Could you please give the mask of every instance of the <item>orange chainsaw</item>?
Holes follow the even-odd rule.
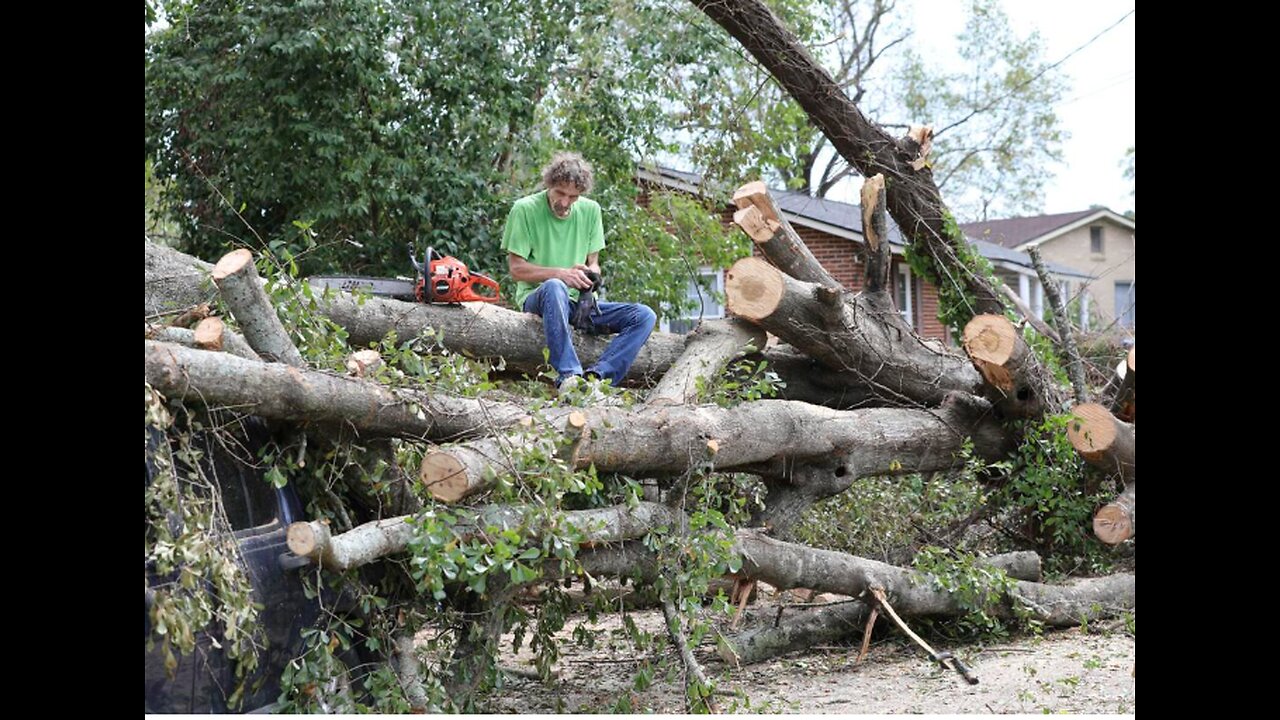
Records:
[[[451,256],[443,256],[432,248],[428,248],[420,263],[415,256],[413,245],[409,244],[410,261],[417,272],[417,280],[345,276],[311,276],[307,281],[318,287],[351,292],[364,292],[375,296],[427,303],[499,302],[501,297],[498,283],[485,275],[471,272],[464,263]]]
[[[412,249],[410,245],[411,261],[419,276],[415,288],[415,296],[419,302],[430,303],[494,302],[500,301],[500,289],[496,281],[482,274],[470,272],[466,265],[452,256],[442,256],[429,246],[420,264],[412,254]],[[492,291],[491,295],[476,292],[476,288]]]

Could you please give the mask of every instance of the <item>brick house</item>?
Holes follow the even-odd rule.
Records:
[[[861,211],[859,205],[812,197],[791,191],[770,189],[780,210],[819,262],[834,278],[855,293],[864,287],[865,266],[861,258],[865,241],[862,229]],[[891,272],[891,290],[900,311],[922,337],[950,342],[949,334],[938,319],[938,289],[915,275],[903,257],[904,244],[896,226],[890,218],[889,240],[893,253]],[[992,263],[998,275],[1015,290],[1022,289],[1025,304],[1042,313],[1038,279],[1025,253],[980,240],[973,243],[978,251]],[[697,194],[702,179],[695,174],[660,167],[638,169],[637,179],[641,186]],[[1087,280],[1086,274],[1050,261],[1049,271],[1068,286]],[[720,304],[703,297],[701,318],[724,317],[724,309]],[[723,292],[723,270],[706,267],[700,271],[717,291]],[[693,322],[671,321],[666,329],[676,332],[687,330]],[[729,205],[722,210],[722,220],[728,225],[736,208]],[[696,297],[697,289],[691,281],[690,296]]]

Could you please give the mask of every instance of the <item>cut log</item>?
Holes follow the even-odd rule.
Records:
[[[370,349],[358,351],[350,355],[345,364],[349,374],[358,377],[365,377],[370,375],[383,365],[382,358],[378,351]]]
[[[1093,525],[1095,534],[1101,541],[1110,545],[1116,545],[1136,535],[1136,481],[1127,486],[1121,494],[1112,502],[1106,505],[1095,514]]]
[[[1135,480],[1136,438],[1134,426],[1118,420],[1105,406],[1090,403],[1073,407],[1072,416],[1067,428],[1069,439],[1075,449],[1086,461],[1110,475],[1118,476],[1127,486]]]
[[[1111,406],[1113,413],[1121,419],[1136,424],[1136,346],[1129,350],[1125,363],[1122,364],[1124,375]]]
[[[221,351],[223,347],[225,327],[223,322],[218,317],[207,317],[199,322],[194,330],[194,340],[197,347],[207,350]]]
[[[290,338],[265,292],[254,265],[252,253],[246,249],[239,249],[224,256],[214,267],[211,277],[250,345],[265,360],[282,363],[295,367],[305,367],[305,362]]]
[[[851,463],[833,471],[861,475],[889,474],[900,470],[921,472],[954,467],[965,438],[973,437],[982,456],[1000,457],[1003,435],[982,428],[982,419],[960,412],[873,408],[839,411],[791,401],[763,400],[727,409],[711,406],[644,406],[634,410],[600,407],[583,410],[587,426],[568,462],[569,467],[642,476],[676,476],[695,466],[708,465],[716,469],[773,472],[779,468],[810,463]],[[447,446],[427,454],[423,461],[423,480],[439,500],[452,501],[489,488],[499,478],[517,477],[523,471],[521,445],[566,435],[567,415],[543,412],[535,416],[540,430]],[[535,455],[546,456],[546,447]]]
[[[734,220],[751,238],[765,257],[784,272],[794,278],[839,290],[842,286],[818,262],[779,210],[763,182],[753,181],[739,188],[732,198],[739,210],[734,214]]]
[[[921,341],[898,313],[887,293],[841,294],[815,284],[798,281],[755,257],[737,261],[726,275],[727,308],[736,315],[757,324],[820,361],[826,368],[858,375],[874,395],[883,402],[902,406],[939,405],[950,391],[975,393],[981,390],[981,379],[965,358],[941,351]]]
[[[963,333],[964,347],[973,364],[983,376],[990,390],[988,394],[1003,418],[1036,418],[1059,407],[1061,402],[1056,389],[1035,354],[1022,337],[1020,332],[1003,315],[977,315],[967,324]]]
[[[369,381],[280,365],[250,361],[224,353],[212,353],[145,339],[145,380],[168,398],[214,406],[229,406],[245,413],[272,419],[348,425],[363,435],[445,439],[486,434],[517,424],[528,412],[519,405],[400,389],[391,389]]]
[[[672,365],[646,399],[648,404],[686,404],[695,401],[700,386],[705,388],[721,373],[727,364],[743,354],[764,349],[766,337],[762,329],[740,320],[704,321],[689,335],[684,352]]]
[[[145,338],[166,343],[172,343],[198,349],[207,349],[201,347],[197,341],[195,331],[183,328],[164,326],[148,326],[145,332]],[[222,335],[222,351],[256,362],[261,362],[261,358],[250,348],[244,338],[233,332],[224,328]]]

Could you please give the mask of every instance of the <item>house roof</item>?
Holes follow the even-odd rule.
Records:
[[[797,192],[770,188],[770,192],[779,208],[792,224],[807,226],[859,242],[864,242],[860,205],[813,197]],[[983,257],[995,264],[1022,272],[1032,269],[1030,257],[1024,252],[1003,247],[966,231],[971,243]],[[695,193],[701,190],[702,178],[696,174],[659,166],[639,169],[638,175],[643,179],[661,183],[674,189]],[[1058,263],[1046,262],[1050,273],[1064,277],[1089,278],[1090,274]],[[895,253],[901,254],[905,244],[899,229],[890,217],[889,222],[889,242]]]
[[[1083,225],[1106,218],[1132,229],[1136,229],[1136,223],[1106,208],[1093,208],[1081,211],[1025,217],[1003,219],[961,224],[961,229],[971,238],[979,238],[1007,248],[1016,248],[1040,244]]]

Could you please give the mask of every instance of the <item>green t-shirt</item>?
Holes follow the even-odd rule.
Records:
[[[593,200],[581,197],[571,206],[569,217],[562,219],[556,217],[548,205],[547,192],[543,191],[515,201],[506,222],[501,248],[507,252],[519,255],[531,263],[544,267],[569,268],[586,261],[587,255],[600,251],[605,247],[600,206]],[[536,284],[517,282],[516,309],[523,309],[524,301],[536,288]],[[579,291],[569,288],[570,296],[576,300]]]

